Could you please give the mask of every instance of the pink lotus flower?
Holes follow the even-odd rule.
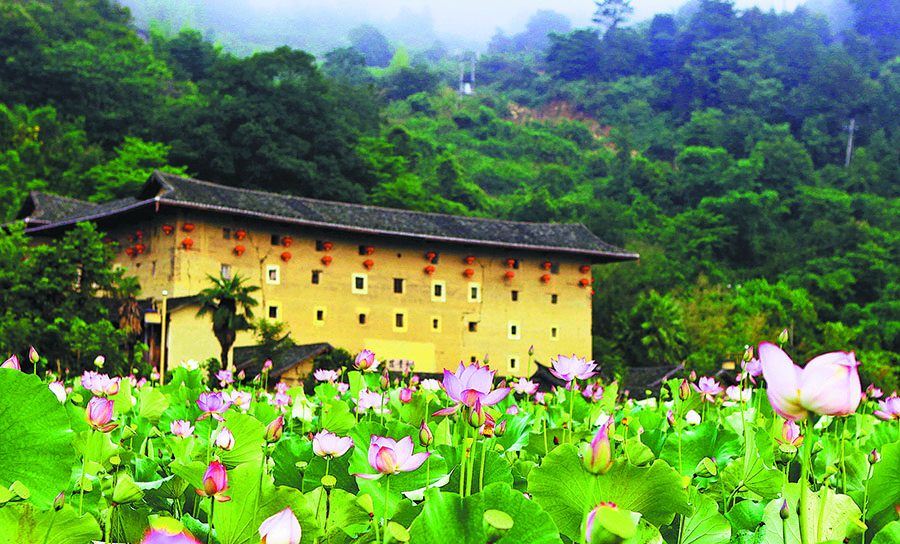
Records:
[[[477,402],[482,406],[492,406],[503,400],[510,392],[510,388],[500,388],[492,391],[494,375],[496,371],[491,372],[487,366],[479,366],[476,362],[465,367],[461,361],[455,373],[444,369],[443,387],[448,396],[457,404],[453,406],[436,412],[435,416],[453,414],[464,405],[473,408]]]
[[[586,398],[590,400],[595,402],[600,401],[603,397],[605,390],[602,386],[593,384],[588,384],[582,393]]]
[[[92,371],[86,371],[81,378],[81,386],[89,390],[96,396],[108,396],[117,394],[120,389],[120,377],[111,378],[107,375]]]
[[[114,405],[114,401],[101,397],[93,397],[88,403],[85,409],[85,417],[88,424],[95,430],[106,433],[115,429],[118,425],[110,422],[113,415]]]
[[[266,360],[262,368],[263,372],[265,372],[272,369],[273,368],[273,364],[272,360]]]
[[[295,515],[289,507],[263,521],[258,530],[261,538],[260,544],[298,544],[301,539],[301,527]]]
[[[775,439],[780,443],[797,447],[802,445],[804,437],[800,433],[800,429],[798,425],[792,421],[789,420],[784,422],[782,429],[781,437]]]
[[[881,409],[873,411],[873,415],[874,415],[884,420],[893,420],[900,419],[900,397],[893,395],[884,400],[878,401],[878,403]]]
[[[250,408],[252,397],[251,393],[245,391],[233,390],[231,392],[224,395],[224,399],[244,412],[248,411]]]
[[[741,365],[743,370],[746,374],[750,381],[754,384],[756,384],[755,378],[759,376],[762,372],[762,366],[760,361],[756,358],[752,358],[748,361],[742,361]]]
[[[520,412],[518,405],[513,404],[508,407],[506,411],[507,416],[508,415],[518,415]]]
[[[202,544],[191,535],[186,531],[182,531],[177,533],[173,533],[165,529],[152,529],[145,534],[141,544]]]
[[[855,412],[861,398],[861,387],[857,369],[858,363],[853,352],[833,352],[824,354],[810,360],[803,369],[794,365],[788,355],[776,345],[764,341],[759,347],[759,354],[764,376],[767,382],[767,395],[774,410],[784,418],[793,421],[805,419],[810,411],[820,414],[833,416],[846,415]]]
[[[314,454],[320,457],[339,457],[345,454],[349,449],[353,447],[353,440],[349,437],[340,437],[326,430],[322,430],[313,437],[313,450]]]
[[[317,369],[314,373],[314,378],[318,381],[336,382],[340,378],[340,374],[335,370],[321,369]]]
[[[339,394],[343,394],[350,390],[350,386],[348,383],[338,382],[336,385],[337,390]]]
[[[381,394],[371,391],[367,389],[363,389],[358,393],[356,413],[362,413],[371,408],[376,414],[389,414],[392,412],[386,407],[387,399]]]
[[[176,436],[180,437],[184,437],[191,436],[195,428],[191,423],[185,420],[175,420],[170,423],[170,429],[172,433]]]
[[[212,497],[219,502],[227,502],[231,498],[223,495],[228,487],[228,481],[226,469],[218,460],[214,460],[205,472],[203,478],[204,489],[194,489],[198,494],[204,497]]]
[[[592,544],[593,534],[593,529],[595,522],[596,516],[601,509],[606,509],[618,510],[617,505],[611,502],[606,502],[598,504],[598,505],[588,513],[585,523],[585,541],[588,544]]]
[[[282,391],[277,391],[273,397],[273,398],[269,400],[269,404],[277,406],[281,409],[282,413],[287,413],[287,408],[293,404],[293,398],[288,394]]]
[[[59,402],[65,402],[67,395],[63,382],[58,381],[54,381],[48,384],[48,388],[55,394]]]
[[[585,469],[592,474],[602,474],[608,471],[613,462],[612,455],[612,450],[610,442],[610,435],[613,422],[613,417],[609,417],[597,432],[588,446],[582,448],[582,463]]]
[[[368,459],[370,466],[379,474],[354,474],[354,476],[369,480],[375,480],[384,475],[389,475],[401,472],[408,472],[419,468],[430,455],[427,451],[413,454],[414,445],[411,436],[405,436],[398,441],[385,437],[372,435],[368,453]]]
[[[877,399],[881,398],[884,394],[882,390],[874,386],[874,384],[871,384],[866,388],[865,393],[866,397],[873,399]]]
[[[537,392],[538,388],[538,384],[524,377],[520,377],[518,381],[511,383],[511,388],[518,393],[528,395],[532,395]]]
[[[354,368],[363,372],[374,372],[379,365],[379,362],[375,360],[375,355],[373,351],[365,349],[363,349],[357,356],[354,363]]]
[[[412,396],[413,390],[409,388],[402,388],[399,394],[399,399],[403,404],[407,404],[412,401]]]
[[[715,396],[723,392],[724,390],[714,378],[704,376],[700,378],[698,384],[692,384],[693,389],[700,393],[703,400],[710,402],[715,402]]]
[[[200,421],[209,417],[221,422],[225,419],[221,414],[225,412],[231,406],[231,402],[227,400],[222,392],[201,392],[196,403],[204,413],[196,421]]]
[[[5,369],[10,369],[22,371],[18,359],[16,355],[13,355],[0,365],[0,368]]]
[[[277,382],[274,387],[276,391],[277,392],[281,392],[286,393],[290,390],[290,386],[287,383],[283,382]]]
[[[216,434],[214,443],[218,447],[226,451],[231,451],[235,444],[235,440],[233,435],[231,431],[225,427],[222,427]]]
[[[550,371],[553,375],[565,381],[569,382],[575,379],[588,379],[596,374],[594,371],[596,365],[593,361],[586,361],[585,358],[579,358],[574,354],[570,357],[562,355],[558,355],[556,360],[551,358],[552,367]]]
[[[219,381],[219,385],[222,387],[234,383],[234,379],[232,371],[226,370],[219,370],[215,376]]]
[[[429,378],[425,378],[427,379],[422,380],[421,385],[422,389],[428,391],[437,391],[441,389],[441,382],[435,379]]]

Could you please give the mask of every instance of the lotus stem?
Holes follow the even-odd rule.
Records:
[[[807,514],[808,494],[809,464],[809,460],[811,449],[811,437],[807,435],[809,427],[805,420],[801,425],[806,438],[802,447],[801,460],[800,492],[799,505],[799,523],[801,544],[809,544],[807,532],[808,524]]]
[[[862,506],[862,522],[865,524],[867,508],[868,492],[869,482],[872,476],[873,466],[870,464],[868,468],[866,480],[864,486],[864,498]],[[865,542],[865,530],[862,536],[862,541]]]
[[[484,486],[484,472],[486,459],[487,447],[491,440],[490,439],[482,441],[482,453],[480,470],[479,485],[479,491],[483,490]]]
[[[569,435],[568,440],[570,443],[573,442],[574,419],[574,403],[575,393],[577,385],[577,379],[573,378],[570,383],[570,398],[569,421]]]
[[[385,478],[386,482],[385,495],[384,525],[383,539],[383,543],[387,544],[388,538],[388,525],[389,517],[388,519],[390,497],[389,493],[390,485],[390,475],[386,475]]]
[[[215,501],[216,503],[215,499],[212,495],[210,498],[209,527],[209,531],[207,534],[206,544],[210,544],[211,540],[211,536],[213,532],[213,520]]]

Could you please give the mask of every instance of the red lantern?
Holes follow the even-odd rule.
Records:
[[[363,265],[367,270],[372,268],[375,262],[370,259],[367,259],[367,260],[363,262]]]
[[[184,248],[184,249],[188,250],[192,247],[193,243],[194,243],[192,239],[188,237],[182,240],[182,244]]]
[[[512,268],[515,266],[516,262],[516,260],[510,258],[505,261],[507,266],[510,268]]]
[[[135,250],[136,250],[138,254],[144,254],[142,253],[146,250],[146,246],[144,244],[140,243],[135,246]]]
[[[135,233],[135,237],[136,236],[138,240],[142,240],[145,234],[146,234],[145,231],[141,230],[137,230]]]
[[[589,284],[590,286],[591,281],[586,278],[581,278],[583,279],[579,280],[579,285],[582,287],[587,287]]]
[[[182,229],[186,232],[191,232],[195,229],[194,224],[190,223],[187,223],[183,224]]]
[[[465,271],[464,269],[463,275],[467,278],[471,278],[474,274],[474,270],[472,269],[466,269]]]
[[[547,283],[550,281],[551,277],[549,274],[545,274],[540,277],[540,278],[543,283]]]
[[[592,297],[595,293],[593,289],[590,291],[590,295],[592,295]]]
[[[329,242],[324,242],[323,245],[323,247],[325,251],[329,251],[332,249],[333,245],[333,243]]]
[[[136,250],[133,248],[130,247],[126,249],[125,252],[128,256],[133,258],[136,254]]]
[[[424,268],[425,273],[429,275],[433,274],[435,270],[435,267],[431,265],[429,265]]]
[[[546,261],[542,263],[542,267],[546,270],[550,270],[552,267],[552,262],[548,261]]]
[[[281,254],[281,259],[286,262],[287,262],[292,258],[292,254],[290,252],[286,251]]]
[[[374,251],[376,249],[372,246],[367,246],[364,248],[366,256],[367,255],[371,255]]]
[[[515,273],[511,271],[507,271],[505,274],[505,278],[507,279],[511,279],[515,277]]]
[[[433,252],[429,252],[425,254],[425,259],[429,261],[434,261],[432,260],[436,257],[436,253]]]
[[[580,273],[588,273],[590,270],[590,265],[583,265],[578,269],[582,272]]]
[[[247,233],[246,231],[241,229],[242,230],[237,230],[235,233],[235,237],[240,241],[244,239],[246,237]]]
[[[174,228],[171,224],[166,224],[161,227],[164,233],[167,235],[171,234],[173,232]]]
[[[234,253],[235,253],[239,256],[240,256],[244,253],[246,249],[243,245],[236,245],[234,249]]]
[[[289,236],[284,236],[281,241],[282,245],[285,247],[289,247],[293,244],[293,239]]]
[[[322,256],[321,262],[325,265],[327,266],[328,265],[332,262],[332,257],[327,255],[323,257]]]
[[[467,264],[473,264],[475,260],[475,257],[473,256],[466,256],[463,260],[464,263]]]

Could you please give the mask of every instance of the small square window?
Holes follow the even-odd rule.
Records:
[[[406,319],[406,315],[407,311],[404,309],[396,309],[392,312],[394,313],[393,330],[395,332],[406,332],[408,325],[408,320]]]
[[[357,294],[367,294],[367,275],[363,274],[353,274],[351,287],[352,293]]]
[[[518,297],[519,293],[517,290],[513,290],[509,293],[511,294],[511,300],[514,301],[518,301]]]
[[[318,323],[324,322],[325,316],[325,309],[323,308],[319,308],[315,310],[316,320]]]
[[[318,251],[325,251],[325,241],[323,240],[316,240],[315,243],[315,250]]]
[[[271,245],[276,246],[281,244],[281,239],[280,235],[276,234],[272,234],[270,238]]]
[[[513,265],[512,268],[515,269],[519,269],[519,267],[520,263],[518,259],[514,259]]]
[[[362,313],[358,314],[358,323],[361,325],[365,325],[367,321],[367,316],[365,313]]]
[[[396,313],[398,314],[395,314],[395,327],[399,328],[403,328],[404,326],[404,314],[400,313]]]
[[[370,255],[372,254],[374,250],[374,246],[368,245],[359,245],[358,247],[358,251],[359,255]]]
[[[441,330],[441,322],[439,317],[433,317],[432,320],[432,330],[438,332]]]
[[[558,302],[558,294],[551,294],[551,303],[553,304],[557,304]]]
[[[473,363],[477,363],[478,361],[478,360],[477,356],[473,355],[470,358],[470,362]]]
[[[278,319],[279,317],[279,307],[277,306],[272,305],[268,307],[268,317],[271,319]]]
[[[314,284],[319,284],[320,282],[321,271],[319,270],[312,270],[311,273],[311,283]]]
[[[474,321],[470,321],[469,323],[468,321],[468,331],[471,332],[477,332],[477,327],[478,323]]]
[[[470,302],[481,302],[481,295],[480,284],[476,283],[468,283],[468,295],[467,300]]]
[[[508,324],[508,339],[520,339],[520,331],[518,325],[518,323],[514,321],[510,321]]]
[[[279,284],[280,280],[279,267],[276,265],[268,265],[266,268],[266,283],[271,284]]]
[[[431,298],[432,302],[443,302],[446,300],[445,295],[445,281],[433,281],[432,284],[432,291]]]
[[[551,327],[550,332],[550,336],[551,340],[558,340],[559,337],[558,332],[558,328],[556,327]]]
[[[518,362],[518,358],[516,357],[510,357],[509,360],[508,365],[508,369],[510,372],[514,372],[519,369],[517,368],[519,367]]]
[[[404,293],[404,283],[405,283],[403,278],[393,278],[393,292],[399,294]]]
[[[551,263],[550,273],[553,274],[559,274],[559,269],[560,267],[559,262],[555,262]]]
[[[231,229],[229,228],[224,228],[222,229],[223,233],[223,239],[230,239],[231,237]]]

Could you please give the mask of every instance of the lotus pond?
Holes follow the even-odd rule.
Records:
[[[614,383],[599,383],[593,363],[564,355],[553,360],[554,373],[568,385],[544,393],[526,379],[505,383],[477,362],[445,373],[442,381],[381,374],[373,353],[364,351],[350,370],[316,372],[314,394],[281,385],[267,391],[267,374],[243,381],[223,371],[208,383],[202,370],[177,367],[167,383],[90,372],[64,383],[21,371],[13,358],[0,371],[0,542],[70,544],[97,542],[246,544],[382,542],[443,543],[540,543],[803,544],[825,542],[900,542],[900,399],[871,387],[861,389],[853,353],[831,352],[798,367],[776,345],[765,343],[746,354],[739,385],[725,387],[712,376],[666,382],[657,397],[634,401]]]

